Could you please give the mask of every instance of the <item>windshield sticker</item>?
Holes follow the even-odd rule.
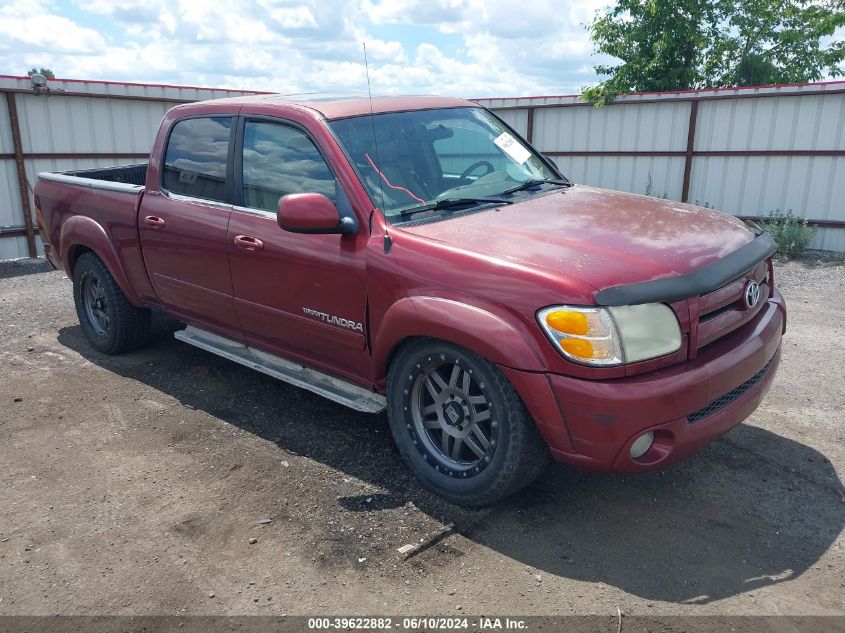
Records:
[[[505,132],[492,141],[512,159],[516,162],[521,165],[525,163],[531,156],[531,152],[509,134]]]

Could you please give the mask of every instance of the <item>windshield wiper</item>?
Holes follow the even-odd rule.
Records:
[[[507,189],[502,192],[502,195],[528,189],[539,186],[543,184],[552,184],[562,186],[570,186],[573,184],[569,181],[558,179],[529,179],[517,185]]]
[[[459,207],[466,207],[481,204],[495,204],[502,205],[513,204],[512,200],[495,197],[461,197],[459,198],[448,198],[434,201],[430,203],[411,208],[403,211],[399,213],[403,218],[412,216],[423,212],[448,209]]]

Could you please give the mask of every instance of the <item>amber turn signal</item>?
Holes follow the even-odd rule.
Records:
[[[574,338],[565,338],[560,341],[560,344],[563,350],[576,357],[586,359],[593,358],[594,354],[593,346],[591,342],[587,340]]]
[[[587,335],[589,332],[589,325],[587,317],[583,312],[579,312],[567,310],[557,310],[546,315],[546,323],[553,329],[561,333],[573,335]]]

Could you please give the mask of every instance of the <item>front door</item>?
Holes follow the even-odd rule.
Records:
[[[226,203],[230,140],[233,136],[234,117],[197,117],[178,120],[171,130],[165,153],[160,186],[150,188],[142,200],[138,223],[143,256],[154,289],[166,309],[178,317],[210,327],[224,334],[235,336],[240,333],[234,307],[228,255],[227,233],[232,207]]]
[[[364,235],[301,234],[284,231],[277,225],[276,210],[280,197],[293,193],[317,192],[326,195],[344,213],[351,213],[346,197],[329,166],[315,144],[302,128],[276,120],[246,118],[242,121],[241,146],[236,151],[235,166],[239,191],[234,194],[240,204],[234,207],[228,231],[229,255],[236,311],[247,342],[285,357],[365,385],[370,371],[364,331],[366,303]]]

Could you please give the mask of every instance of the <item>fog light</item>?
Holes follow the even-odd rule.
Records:
[[[637,459],[643,456],[652,446],[654,438],[654,433],[650,431],[639,436],[631,446],[630,451],[631,456],[633,459]]]

